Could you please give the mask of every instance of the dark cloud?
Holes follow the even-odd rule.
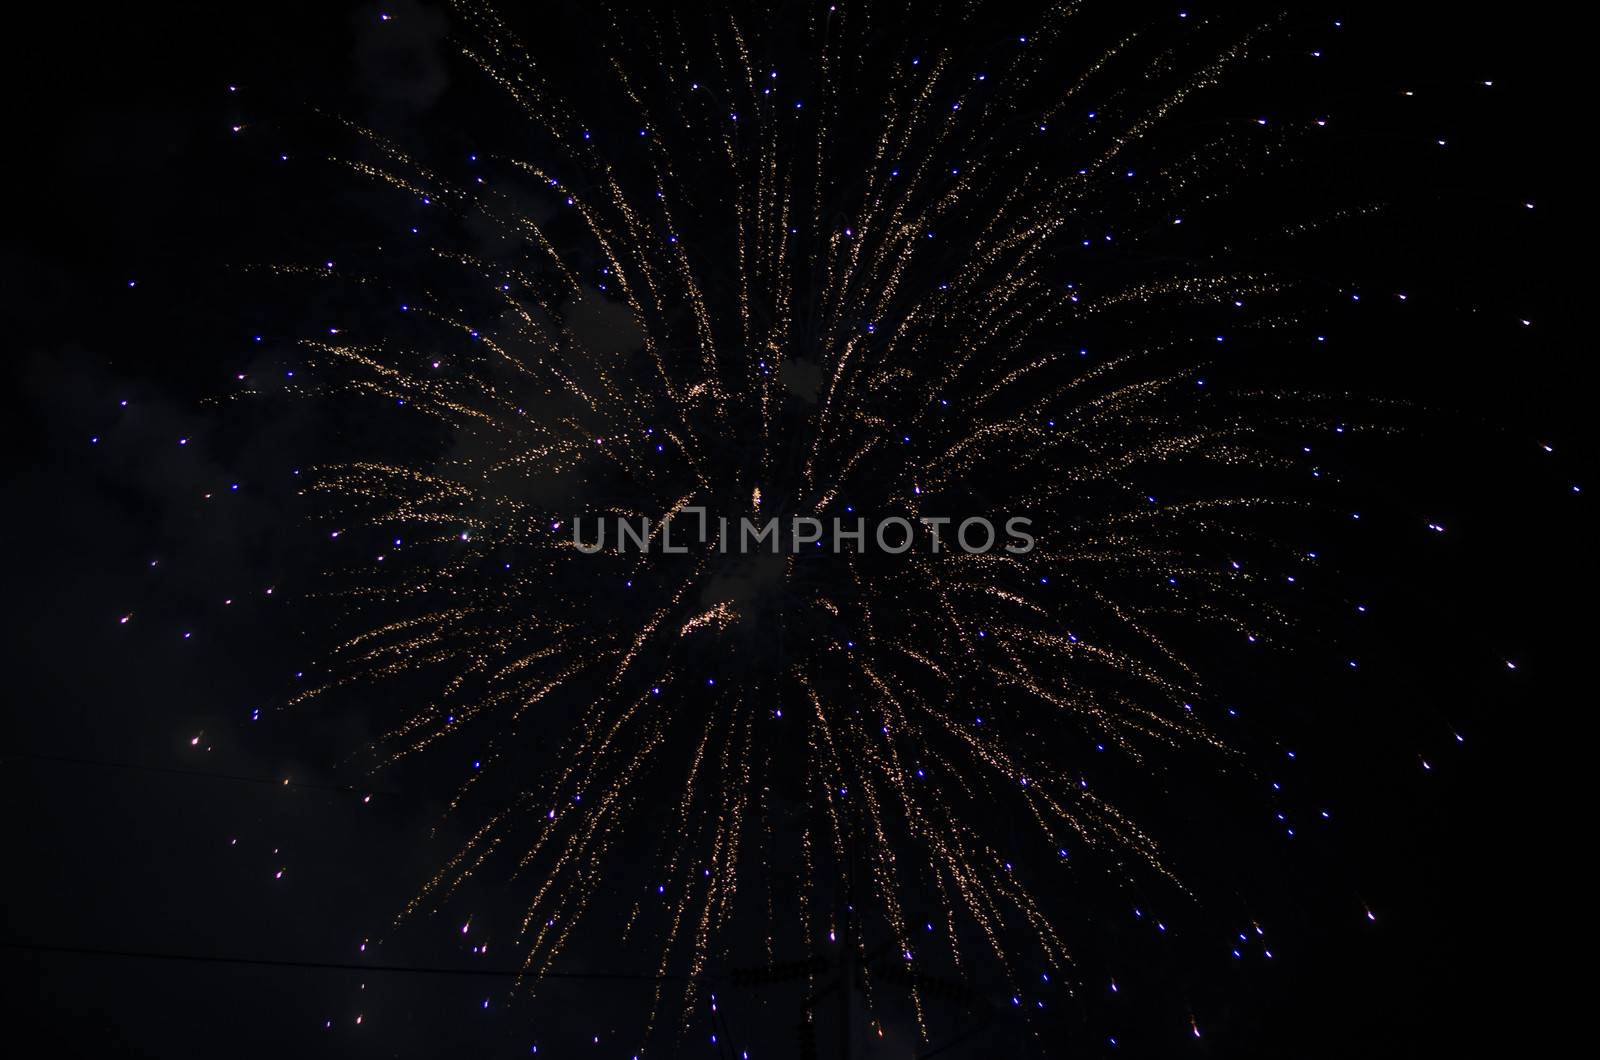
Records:
[[[353,52],[357,89],[381,103],[400,105],[413,111],[423,111],[433,106],[448,86],[450,79],[442,50],[449,28],[449,20],[441,11],[412,0],[398,0],[379,9],[365,9],[356,16],[357,34]]]
[[[783,586],[791,558],[786,554],[754,553],[746,556],[728,556],[726,566],[708,576],[701,594],[701,602],[707,606],[728,602],[741,611],[762,601],[764,597],[780,592]],[[737,535],[737,528],[729,531]]]
[[[792,357],[784,363],[782,371],[782,381],[790,394],[808,403],[815,403],[820,399],[823,383],[823,375],[820,362],[802,357]]]

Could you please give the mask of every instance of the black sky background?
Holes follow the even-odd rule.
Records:
[[[321,252],[318,227],[362,208],[271,175],[228,127],[305,104],[471,143],[453,119],[474,100],[443,42],[443,17],[397,4],[409,43],[374,42],[370,8],[328,4],[229,9],[178,4],[88,12],[63,8],[14,16],[7,69],[9,203],[0,272],[16,466],[6,485],[8,712],[0,729],[6,808],[6,1026],[62,1055],[527,1055],[619,1055],[584,1045],[616,1009],[646,1002],[648,983],[559,981],[535,1004],[507,1007],[493,978],[311,967],[368,960],[353,943],[380,930],[451,843],[450,827],[425,843],[438,792],[379,786],[369,806],[341,791],[336,754],[367,736],[359,716],[267,733],[250,729],[249,710],[273,705],[312,638],[259,590],[303,577],[313,536],[296,527],[284,456],[316,453],[324,426],[298,418],[261,423],[199,406],[234,374],[274,362],[249,339],[276,326],[224,265]],[[1441,6],[1347,11],[1316,89],[1350,133],[1329,163],[1328,190],[1382,188],[1398,204],[1382,258],[1329,237],[1320,269],[1376,291],[1408,290],[1421,309],[1350,320],[1336,361],[1282,367],[1284,379],[1415,400],[1414,431],[1344,459],[1370,482],[1375,530],[1330,548],[1376,616],[1360,635],[1364,669],[1295,687],[1293,674],[1260,673],[1259,699],[1293,686],[1299,707],[1284,724],[1336,815],[1336,835],[1286,850],[1264,816],[1196,858],[1199,878],[1266,880],[1250,901],[1275,932],[1274,963],[1232,967],[1206,932],[1233,930],[1232,914],[1178,913],[1194,943],[1181,960],[1126,950],[1151,999],[1073,1009],[1078,1023],[1031,1041],[1037,1055],[1100,1054],[1106,1026],[1126,1029],[1123,1056],[1429,1056],[1473,1048],[1536,1056],[1588,1005],[1592,899],[1581,862],[1592,835],[1584,755],[1593,703],[1591,508],[1570,490],[1593,462],[1592,343],[1578,323],[1592,288],[1592,246],[1571,123],[1585,108],[1558,14],[1530,7],[1493,22]],[[732,986],[722,996],[727,1038],[761,1056],[792,1056],[792,1003]],[[421,968],[467,967],[462,941],[397,933],[377,960]],[[1013,1055],[1027,1032],[997,1025],[943,1055]],[[648,954],[577,953],[573,971],[646,972]],[[1200,1042],[1184,1035],[1183,996],[1207,1028]],[[248,487],[222,504],[197,499],[237,481]],[[1442,159],[1423,150],[1435,130],[1452,144]],[[279,966],[192,960],[228,956],[290,962]],[[1314,91],[1284,74],[1285,99]],[[1422,529],[1433,518],[1451,528],[1442,542]]]

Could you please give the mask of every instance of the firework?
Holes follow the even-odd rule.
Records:
[[[304,269],[373,299],[358,324],[305,343],[310,363],[292,385],[312,401],[349,403],[384,424],[371,452],[306,472],[331,534],[372,546],[367,560],[333,572],[325,596],[345,638],[297,709],[357,693],[385,720],[372,768],[426,755],[464,763],[451,806],[472,832],[404,914],[440,911],[471,877],[497,872],[523,890],[516,946],[533,985],[584,930],[609,931],[650,949],[693,1006],[716,969],[868,944],[964,974],[1070,968],[1058,914],[1078,864],[1177,882],[1154,838],[1093,783],[1096,756],[1114,755],[1137,776],[1149,756],[1193,747],[1226,761],[1219,703],[1195,646],[1216,635],[1263,644],[1289,624],[1248,559],[1276,553],[1263,512],[1296,509],[1300,456],[1285,437],[1315,420],[1314,401],[1217,382],[1256,351],[1313,342],[1280,280],[1229,255],[1247,236],[1206,230],[1208,206],[1317,121],[1183,126],[1184,109],[1244,61],[1269,27],[1155,26],[1086,34],[1068,5],[998,38],[960,8],[943,12],[913,39],[892,30],[907,13],[841,3],[758,19],[719,10],[595,26],[596,67],[585,78],[527,48],[490,8],[456,6],[460,53],[507,102],[506,148],[444,167],[354,124],[342,164],[422,220],[404,260]],[[711,535],[645,548],[690,512],[724,520],[904,520],[919,546],[897,554],[868,539],[836,551],[785,535],[776,551],[727,550]],[[951,546],[956,525],[1028,518],[1037,545],[1021,553]],[[577,548],[573,521],[600,518],[641,528],[631,547]],[[760,953],[736,951],[733,925],[754,925]],[[909,977],[920,1018],[927,991]]]

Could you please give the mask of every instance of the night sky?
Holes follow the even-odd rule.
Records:
[[[375,261],[390,286],[429,291],[452,281],[399,238],[416,212],[323,160],[354,149],[333,115],[379,131],[438,168],[542,148],[452,44],[463,23],[443,5],[405,1],[382,8],[336,3],[34,11],[10,16],[8,198],[0,325],[15,373],[8,503],[5,919],[6,1027],[50,1055],[635,1056],[660,950],[579,934],[532,997],[510,990],[529,881],[487,866],[439,914],[391,925],[425,881],[550,758],[568,724],[555,708],[529,723],[501,775],[448,815],[462,765],[423,757],[369,778],[359,752],[393,721],[380,691],[356,687],[307,710],[284,709],[303,673],[341,639],[341,606],[322,599],[330,525],[290,471],[378,450],[399,461],[471,448],[447,436],[396,437],[384,417],[280,394],[234,403],[236,381],[297,371],[294,341],[377,313],[358,285],[304,284],[253,265]],[[1163,263],[1201,262],[1258,220],[1321,223],[1304,238],[1252,243],[1240,260],[1303,291],[1273,310],[1319,344],[1257,334],[1205,385],[1329,394],[1328,423],[1375,422],[1319,453],[1316,501],[1339,517],[1291,525],[1316,587],[1282,653],[1199,639],[1187,645],[1249,721],[1230,762],[1171,754],[1109,772],[1186,887],[1127,886],[1092,873],[1046,890],[1076,963],[1047,984],[1025,957],[1026,993],[976,963],[959,1002],[943,1000],[923,1041],[892,979],[880,977],[882,1039],[855,996],[855,1055],[1337,1057],[1544,1053],[1587,1002],[1586,771],[1592,680],[1592,352],[1576,317],[1589,290],[1584,101],[1570,57],[1575,29],[1535,6],[1485,19],[1448,9],[1225,9],[1229,26],[1274,25],[1272,42],[1130,167],[1141,170],[1224,124],[1324,116],[1327,136],[1286,139],[1183,241],[1160,244]],[[753,986],[734,973],[766,964],[758,934],[737,919],[691,1014],[666,1005],[644,1055],[798,1057],[803,978]],[[573,99],[592,102],[596,133],[621,142],[634,123],[589,47],[603,25],[593,6],[505,4],[505,15]],[[802,649],[759,631],[682,671],[765,688]],[[938,22],[876,25],[877,44],[914,34],[976,70],[1017,34],[1018,16],[996,10],[975,33],[941,40]],[[1210,19],[1206,7],[1088,8],[1085,36]],[[643,849],[605,871],[592,918],[621,921],[652,868]],[[1021,845],[1030,823],[999,802],[964,809],[977,828]],[[629,342],[629,330],[604,314],[567,324],[588,343]],[[836,998],[817,1004],[818,1056],[840,1056]],[[485,254],[511,252],[465,221],[451,236]],[[1082,56],[1074,37],[1044,69],[1061,82]],[[1170,326],[1222,329],[1190,306]],[[726,259],[712,232],[688,228],[685,238]],[[1085,343],[1116,346],[1114,325],[1100,321]],[[1089,281],[1136,273],[1114,256]],[[868,150],[846,125],[837,150]],[[815,956],[780,944],[777,963]],[[602,598],[597,623],[627,605]]]

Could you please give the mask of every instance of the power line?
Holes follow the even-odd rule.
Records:
[[[67,955],[303,969],[310,970],[354,971],[366,973],[388,973],[517,978],[530,974],[521,969],[443,967],[419,965],[383,965],[227,955],[218,955],[76,946],[8,940],[0,943],[6,949]],[[682,975],[609,972],[563,972],[549,971],[533,977],[538,979],[634,982],[688,981],[691,977]]]
[[[365,973],[443,975],[515,979],[529,974],[521,969],[491,968],[455,968],[413,965],[380,965],[273,958],[266,958],[72,946],[14,941],[0,942],[5,949],[68,955],[335,971],[356,971]],[[303,788],[349,794],[368,794],[405,799],[405,793],[384,791],[367,792],[351,787],[287,779],[240,775],[30,752],[0,751],[0,757],[32,760],[96,768],[116,769],[200,779],[215,779],[277,787]],[[714,977],[602,972],[545,972],[534,978],[548,980],[638,982],[698,981],[715,984]],[[992,1017],[923,1054],[917,1060],[926,1060],[965,1042],[988,1029]],[[743,970],[735,970],[735,980],[744,979]],[[721,1028],[726,1038],[728,1029],[724,1022]]]

